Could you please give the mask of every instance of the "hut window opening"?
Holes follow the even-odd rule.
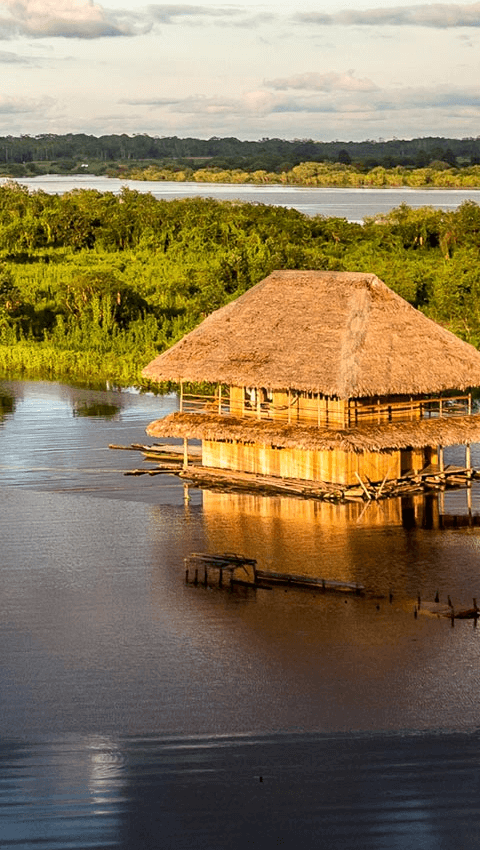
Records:
[[[273,394],[272,390],[262,387],[244,387],[244,414],[248,416],[253,415],[259,418],[271,418],[271,413],[273,406]]]

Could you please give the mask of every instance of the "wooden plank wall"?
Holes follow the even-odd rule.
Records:
[[[360,454],[341,451],[290,449],[282,449],[264,445],[244,444],[239,442],[203,441],[203,466],[249,472],[261,475],[272,475],[287,478],[297,478],[310,481],[321,481],[346,485],[358,483],[356,473],[373,481],[381,481],[385,476],[394,479],[400,476],[400,451],[384,453],[365,452]]]

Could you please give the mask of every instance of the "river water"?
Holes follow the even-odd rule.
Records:
[[[176,395],[157,397],[126,391],[95,391],[58,384],[0,381],[1,568],[0,573],[0,846],[11,848],[198,848],[202,850],[289,847],[346,849],[477,847],[480,816],[478,799],[480,656],[480,630],[470,621],[451,621],[413,612],[417,595],[432,602],[436,592],[459,608],[480,597],[480,485],[432,499],[339,506],[285,498],[227,494],[186,488],[176,476],[124,476],[123,472],[145,466],[140,453],[107,448],[144,442],[147,423],[177,408]],[[237,591],[184,584],[183,558],[193,551],[240,551],[258,559],[259,567],[357,581],[366,585],[370,594],[357,598],[288,589]],[[463,452],[451,450],[446,462],[462,462]],[[474,446],[473,463],[480,467],[480,446]]]
[[[363,221],[366,217],[388,212],[403,203],[413,208],[429,206],[439,209],[454,210],[464,201],[472,200],[480,204],[480,189],[464,189],[460,190],[438,189],[391,188],[375,189],[311,188],[278,185],[224,184],[208,184],[192,182],[138,181],[81,175],[49,175],[36,178],[21,178],[19,182],[33,191],[38,190],[58,194],[82,188],[118,194],[125,187],[144,193],[151,193],[154,197],[168,200],[176,198],[197,197],[209,197],[221,200],[235,200],[293,208],[309,216],[320,215],[331,217],[344,217],[351,221]],[[4,177],[0,183],[6,182]]]

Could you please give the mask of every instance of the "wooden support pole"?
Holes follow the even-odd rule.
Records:
[[[371,496],[357,471],[355,471],[355,474],[366,496],[368,500],[371,500]]]
[[[218,412],[220,416],[222,412],[222,385],[221,382],[218,386]]]
[[[467,470],[471,470],[471,448],[470,444],[466,444],[465,449],[465,466]]]
[[[183,400],[184,392],[183,385],[183,381],[180,381],[180,412],[184,411],[183,410]]]
[[[185,470],[188,466],[188,438],[184,437],[183,446],[184,449],[183,454],[183,467]]]
[[[443,446],[438,446],[438,457],[440,473],[444,471],[444,453]]]
[[[470,392],[468,395],[468,415],[471,415],[472,413],[472,396]]]

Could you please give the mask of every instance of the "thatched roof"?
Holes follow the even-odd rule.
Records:
[[[271,421],[239,418],[214,414],[197,414],[176,412],[153,422],[146,429],[150,437],[185,437],[204,440],[236,440],[279,447],[318,450],[329,450],[338,449],[349,452],[382,452],[390,449],[421,448],[428,446],[446,446],[467,444],[480,441],[480,415],[435,418],[406,422],[374,424],[348,429],[329,429],[297,424],[282,424]]]
[[[193,331],[143,369],[144,376],[157,381],[219,382],[231,386],[258,386],[276,390],[295,389],[344,398],[399,394],[425,394],[480,385],[480,352],[420,313],[372,274],[316,271],[276,271],[234,301],[211,314]]]

